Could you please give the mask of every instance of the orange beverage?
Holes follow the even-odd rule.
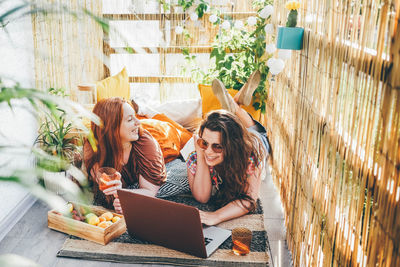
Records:
[[[239,227],[232,230],[232,241],[233,245],[232,250],[235,255],[239,255],[241,256],[246,255],[250,252],[250,248],[252,236],[252,232],[248,229],[243,227]]]
[[[112,185],[107,185],[107,182],[118,179],[119,181],[120,177],[115,169],[110,167],[103,167],[98,170],[97,179],[97,181],[99,185],[99,189],[103,191],[104,190],[108,188],[112,187]]]

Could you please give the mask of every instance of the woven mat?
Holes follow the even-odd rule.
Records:
[[[264,228],[263,211],[259,201],[257,211],[230,221],[219,224],[218,226],[227,229],[231,229],[242,226],[248,228],[253,231],[253,236],[251,246],[251,252],[245,256],[236,256],[231,252],[232,242],[231,238],[227,239],[209,258],[204,259],[193,256],[136,239],[125,233],[105,246],[71,236],[66,241],[56,256],[76,258],[91,260],[116,262],[150,264],[165,264],[189,266],[201,265],[204,266],[271,266],[270,261],[270,251],[267,234]],[[194,206],[204,210],[215,210],[214,206],[199,203],[190,196],[173,196],[165,199]]]

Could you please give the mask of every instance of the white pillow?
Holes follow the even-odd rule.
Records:
[[[156,110],[160,113],[164,114],[173,120],[185,127],[192,124],[195,119],[201,118],[202,114],[201,99],[176,100],[165,102],[154,108]]]
[[[192,136],[191,138],[180,151],[180,153],[184,159],[186,161],[187,161],[189,154],[195,151],[194,139]]]
[[[201,99],[176,100],[172,101],[168,101],[164,103],[157,105],[152,105],[143,101],[143,99],[135,100],[139,107],[139,111],[138,114],[150,118],[161,112],[184,127],[188,127],[193,126],[198,119],[201,118],[202,114]]]

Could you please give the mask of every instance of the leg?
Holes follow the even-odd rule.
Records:
[[[217,79],[215,79],[212,84],[212,87],[214,94],[217,98],[221,104],[223,109],[225,109],[237,115],[246,128],[256,125],[255,124],[253,120],[249,114],[243,109],[238,105],[240,97],[238,97],[232,98],[232,97],[227,91],[225,87],[222,82]],[[239,91],[237,95],[241,92]]]
[[[242,108],[235,102],[237,106],[237,108],[235,114],[238,117],[245,127],[246,128],[248,128],[255,125],[254,121],[253,120],[250,115],[249,115],[247,111],[246,111]]]

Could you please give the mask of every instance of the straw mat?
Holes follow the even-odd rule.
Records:
[[[257,210],[252,213],[230,221],[219,224],[218,226],[227,229],[231,229],[242,226],[249,228],[253,232],[253,236],[251,246],[251,252],[245,256],[237,256],[233,254],[231,250],[232,244],[231,238],[227,239],[209,258],[204,259],[193,256],[146,242],[132,237],[127,233],[125,233],[108,244],[104,246],[96,243],[71,236],[66,240],[57,256],[64,257],[78,258],[89,260],[144,264],[165,264],[189,266],[194,266],[198,265],[205,266],[270,266],[270,251],[267,234],[264,228],[263,215],[263,210],[259,201]],[[174,196],[166,199],[173,201],[190,205],[195,206],[203,210],[212,210],[216,208],[213,206],[196,202],[191,196]]]

